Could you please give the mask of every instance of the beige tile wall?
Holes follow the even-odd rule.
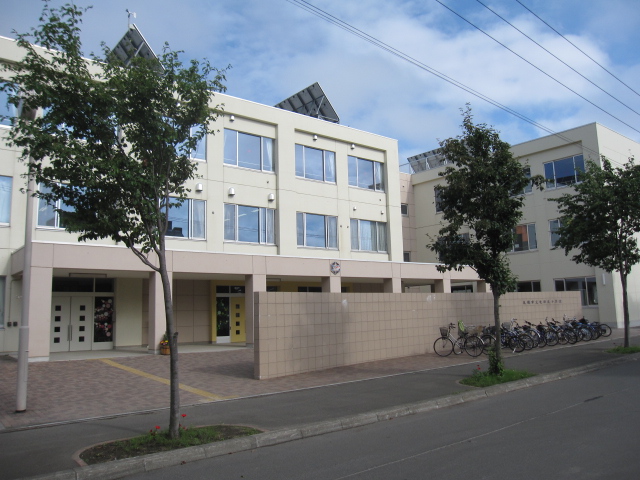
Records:
[[[377,293],[310,293],[275,292],[255,294],[255,376],[258,380],[378,360],[430,353],[435,338],[439,336],[439,327],[461,319],[468,325],[493,325],[493,298],[491,294],[434,294],[412,293],[397,294]],[[564,313],[572,317],[581,313],[580,298],[578,292],[545,292],[541,293],[513,293],[501,297],[501,318],[503,322],[515,317],[521,324],[526,320],[537,323],[547,317],[562,318]]]

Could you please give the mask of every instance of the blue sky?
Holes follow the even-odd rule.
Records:
[[[272,106],[314,82],[319,82],[345,125],[398,139],[401,164],[409,156],[438,147],[437,141],[460,134],[460,109],[470,101],[476,122],[490,124],[500,131],[502,139],[514,145],[548,133],[375,46],[298,7],[293,0],[171,0],[75,0],[77,6],[94,6],[84,16],[82,36],[85,54],[99,51],[101,41],[113,47],[127,29],[127,10],[137,13],[134,22],[157,53],[167,41],[173,49],[185,51],[184,58],[208,58],[215,67],[233,66],[227,77],[228,94]],[[519,0],[618,78],[611,76],[514,0],[439,0],[517,54],[508,50],[434,0],[314,0],[309,3],[382,42],[554,132],[596,121],[640,142],[640,76],[637,36],[640,25],[640,10],[637,0]],[[13,29],[24,33],[37,23],[43,4],[38,0],[2,0],[0,35],[13,38]],[[488,7],[579,72],[580,76],[495,15]],[[51,0],[53,7],[65,3]],[[547,73],[549,77],[523,59]]]

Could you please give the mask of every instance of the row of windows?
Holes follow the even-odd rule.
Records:
[[[275,209],[229,204],[224,204],[224,241],[275,245]],[[338,236],[337,217],[297,212],[297,246],[333,249],[338,249]],[[205,239],[206,201],[187,198],[181,205],[170,208],[169,213],[167,236],[172,237],[196,239]],[[351,219],[351,248],[355,250],[379,252],[387,252],[386,223]],[[53,207],[40,198],[38,212],[38,227],[64,228],[64,214],[59,215]],[[59,202],[55,207],[68,211]]]
[[[574,278],[554,279],[554,285],[555,291],[559,292],[570,291],[577,291],[581,292],[581,302],[583,306],[598,306],[598,295],[595,277],[578,277]],[[517,292],[541,292],[541,281],[524,281],[517,283]]]

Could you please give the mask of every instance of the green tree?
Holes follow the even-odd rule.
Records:
[[[10,102],[24,110],[41,112],[31,121],[24,115],[15,119],[9,134],[11,144],[21,150],[28,172],[42,186],[35,195],[53,205],[60,200],[67,207],[57,210],[65,230],[78,233],[79,241],[108,238],[124,244],[146,265],[160,275],[163,287],[167,334],[171,346],[170,433],[173,438],[179,436],[178,334],[174,326],[172,296],[165,252],[169,210],[183,203],[188,192],[185,182],[196,177],[197,163],[190,159],[190,153],[211,129],[211,124],[220,113],[220,108],[209,106],[214,92],[224,91],[225,70],[214,69],[207,61],[192,61],[186,66],[180,62],[178,53],[166,47],[158,59],[133,58],[126,66],[103,44],[103,58],[92,55],[91,61],[82,56],[79,25],[86,10],[68,4],[58,9],[51,8],[45,3],[39,26],[27,34],[17,35],[17,43],[26,54],[19,64],[5,65],[10,80],[1,82],[1,88],[9,92]]]
[[[633,266],[640,261],[640,252],[637,233],[640,232],[640,166],[635,165],[633,157],[621,168],[614,168],[609,160],[602,156],[602,168],[589,159],[586,163],[586,171],[581,174],[579,183],[574,185],[575,193],[565,194],[558,198],[549,200],[558,202],[558,209],[561,216],[556,246],[564,249],[566,255],[573,251],[572,261],[600,268],[610,273],[615,271],[619,273],[622,289],[624,325],[624,346],[629,347],[629,312],[627,278]]]
[[[447,161],[454,163],[438,175],[446,178],[446,184],[439,188],[439,205],[442,210],[444,223],[439,232],[439,238],[428,247],[438,254],[441,263],[438,267],[439,271],[460,270],[467,265],[476,271],[479,277],[491,286],[494,302],[494,325],[499,339],[500,326],[499,300],[502,295],[515,289],[516,278],[511,271],[506,253],[512,250],[514,243],[514,230],[522,216],[523,197],[524,189],[532,183],[537,186],[541,185],[542,177],[528,177],[522,164],[512,156],[509,144],[501,140],[496,130],[483,124],[474,125],[470,107],[463,111],[462,135],[440,142],[441,152]],[[490,373],[501,374],[503,369],[499,340],[498,340],[490,357]]]

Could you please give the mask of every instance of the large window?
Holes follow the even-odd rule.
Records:
[[[555,247],[557,242],[560,237],[558,233],[558,229],[559,229],[561,225],[561,221],[559,219],[549,220],[550,243],[551,248]]]
[[[441,198],[442,188],[441,186],[437,186],[435,187],[434,188],[434,197],[435,209],[436,213],[441,213],[442,211],[442,200]]]
[[[206,239],[206,234],[205,222],[206,202],[203,200],[187,199],[179,206],[177,200],[172,200],[172,206],[169,210],[167,236],[197,239]]]
[[[384,191],[384,185],[383,164],[381,163],[355,157],[349,155],[348,159],[349,181],[349,185],[377,191]]]
[[[337,221],[337,217],[312,214],[297,212],[297,246],[325,248],[338,249]]]
[[[275,209],[264,208],[231,204],[225,204],[224,217],[224,239],[228,241],[267,244],[275,244]]]
[[[584,160],[582,155],[576,155],[578,156],[569,157],[564,159],[558,160],[544,164],[544,172],[547,188],[556,188],[568,186],[577,183],[579,180],[579,174],[585,171]]]
[[[524,194],[528,194],[532,193],[532,189],[533,185],[530,181],[529,184],[525,187],[523,192]],[[531,167],[527,166],[523,168],[524,172],[524,174],[527,178],[531,178]]]
[[[196,145],[194,149],[190,153],[190,158],[197,160],[206,161],[206,134]],[[197,126],[192,126],[190,129],[190,135],[193,136],[201,126]]]
[[[9,96],[7,92],[0,91],[0,125],[11,126],[12,118],[16,116],[16,110],[14,106],[6,104]]]
[[[296,176],[309,179],[335,183],[336,179],[335,172],[335,152],[322,150],[296,144],[295,148]]]
[[[354,219],[351,219],[350,225],[351,233],[351,246],[352,250],[380,252],[387,252],[387,244],[386,223]]]
[[[520,225],[515,228],[514,233],[514,246],[512,251],[516,252],[532,250],[537,249],[537,242],[535,224],[528,224],[526,225]]]
[[[516,292],[541,292],[541,281],[522,281],[523,282],[517,282]]]
[[[224,129],[224,163],[230,165],[234,165],[255,170],[274,171],[274,139],[252,135],[232,130]]]
[[[12,188],[12,177],[0,176],[0,224],[6,224],[10,223],[11,206]]]
[[[598,306],[598,300],[597,287],[595,277],[581,277],[579,278],[575,278],[555,279],[555,291],[577,291],[581,292],[582,306]]]
[[[64,228],[64,211],[72,211],[74,210],[59,199],[55,204],[50,204],[41,198],[38,201],[38,212],[37,225],[40,227],[59,228],[60,229]],[[49,193],[51,189],[43,185],[39,185],[39,190],[44,193]]]

